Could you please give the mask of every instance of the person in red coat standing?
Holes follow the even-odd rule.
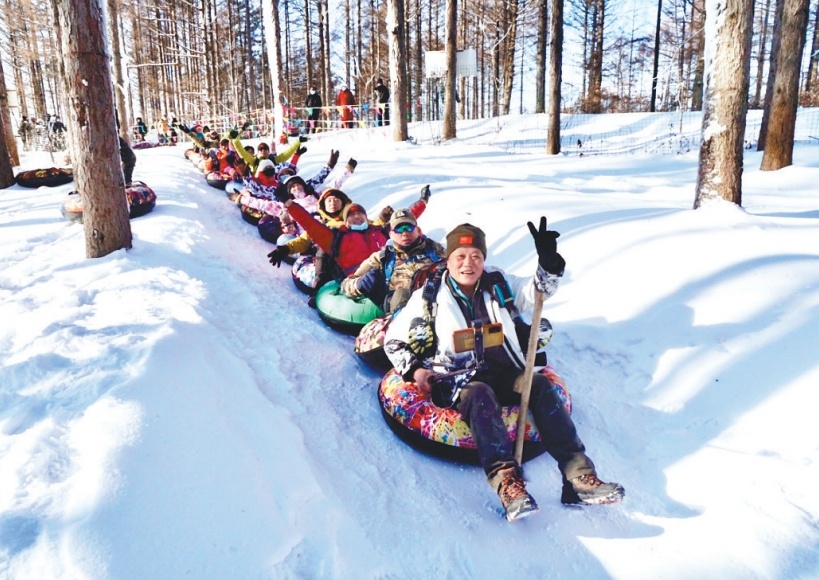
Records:
[[[345,128],[350,128],[354,127],[353,114],[353,108],[356,104],[355,98],[352,92],[345,83],[336,97],[336,106],[341,107],[341,126]]]

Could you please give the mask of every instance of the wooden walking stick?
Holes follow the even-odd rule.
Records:
[[[522,458],[530,394],[540,327],[540,322],[545,293],[536,289],[533,309],[531,329],[528,342],[527,353],[520,394],[521,398],[517,427],[515,451],[514,456],[518,464],[522,466]]]

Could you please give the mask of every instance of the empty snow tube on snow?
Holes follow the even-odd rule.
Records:
[[[366,324],[357,335],[355,340],[354,353],[364,362],[375,369],[386,371],[392,366],[384,351],[384,340],[387,329],[392,319],[392,316],[384,316],[375,319]]]
[[[316,293],[318,281],[315,266],[315,256],[309,255],[304,255],[297,257],[291,269],[291,276],[296,287],[301,291],[307,294],[312,295]]]
[[[206,174],[205,178],[208,184],[213,187],[221,190],[225,189],[226,184],[232,180],[230,175],[220,172],[216,171],[212,171]]]
[[[133,181],[130,185],[126,186],[125,190],[129,203],[129,217],[134,218],[142,216],[153,210],[156,204],[156,195],[154,191],[142,181]]]
[[[315,303],[317,311],[324,322],[329,326],[341,332],[348,334],[357,334],[363,326],[377,317],[384,316],[384,312],[373,302],[369,298],[363,297],[351,298],[342,293],[338,281],[330,281],[317,290]]]
[[[130,147],[133,149],[143,149],[152,148],[157,146],[158,145],[149,141],[141,141],[135,143]]]
[[[19,173],[14,177],[17,184],[24,187],[35,188],[43,186],[52,187],[62,185],[73,181],[73,169],[52,167],[48,168],[24,171]]]
[[[135,181],[130,185],[125,187],[125,191],[129,206],[129,218],[134,218],[142,216],[154,209],[156,202],[156,193],[142,181]],[[81,197],[78,191],[74,191],[69,193],[68,197],[61,207],[61,213],[68,220],[73,221],[82,222],[83,216],[83,206]]]
[[[459,412],[452,408],[442,408],[434,405],[429,394],[425,393],[414,383],[406,383],[395,370],[391,369],[383,378],[378,388],[378,398],[386,423],[399,438],[417,449],[449,459],[466,463],[478,463],[477,451],[470,429],[462,419]],[[530,416],[527,422],[523,454],[524,462],[545,452],[539,433]],[[547,366],[538,372],[547,376],[554,385],[567,410],[571,413],[571,400],[563,380],[551,367]],[[504,406],[502,410],[502,416],[508,432],[510,441],[514,443],[517,430],[518,406]]]

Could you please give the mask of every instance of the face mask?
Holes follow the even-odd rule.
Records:
[[[315,95],[316,93],[316,91],[312,90],[310,92],[311,95]]]
[[[354,231],[363,231],[367,229],[369,225],[366,221],[364,223],[360,224],[355,224],[350,226],[350,229]]]

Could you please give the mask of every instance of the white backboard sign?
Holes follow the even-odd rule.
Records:
[[[438,78],[443,77],[446,73],[447,68],[446,63],[446,55],[445,51],[425,51],[425,74],[426,78]],[[456,60],[456,76],[461,77],[477,76],[477,55],[475,49],[466,49],[461,51],[457,51]]]

